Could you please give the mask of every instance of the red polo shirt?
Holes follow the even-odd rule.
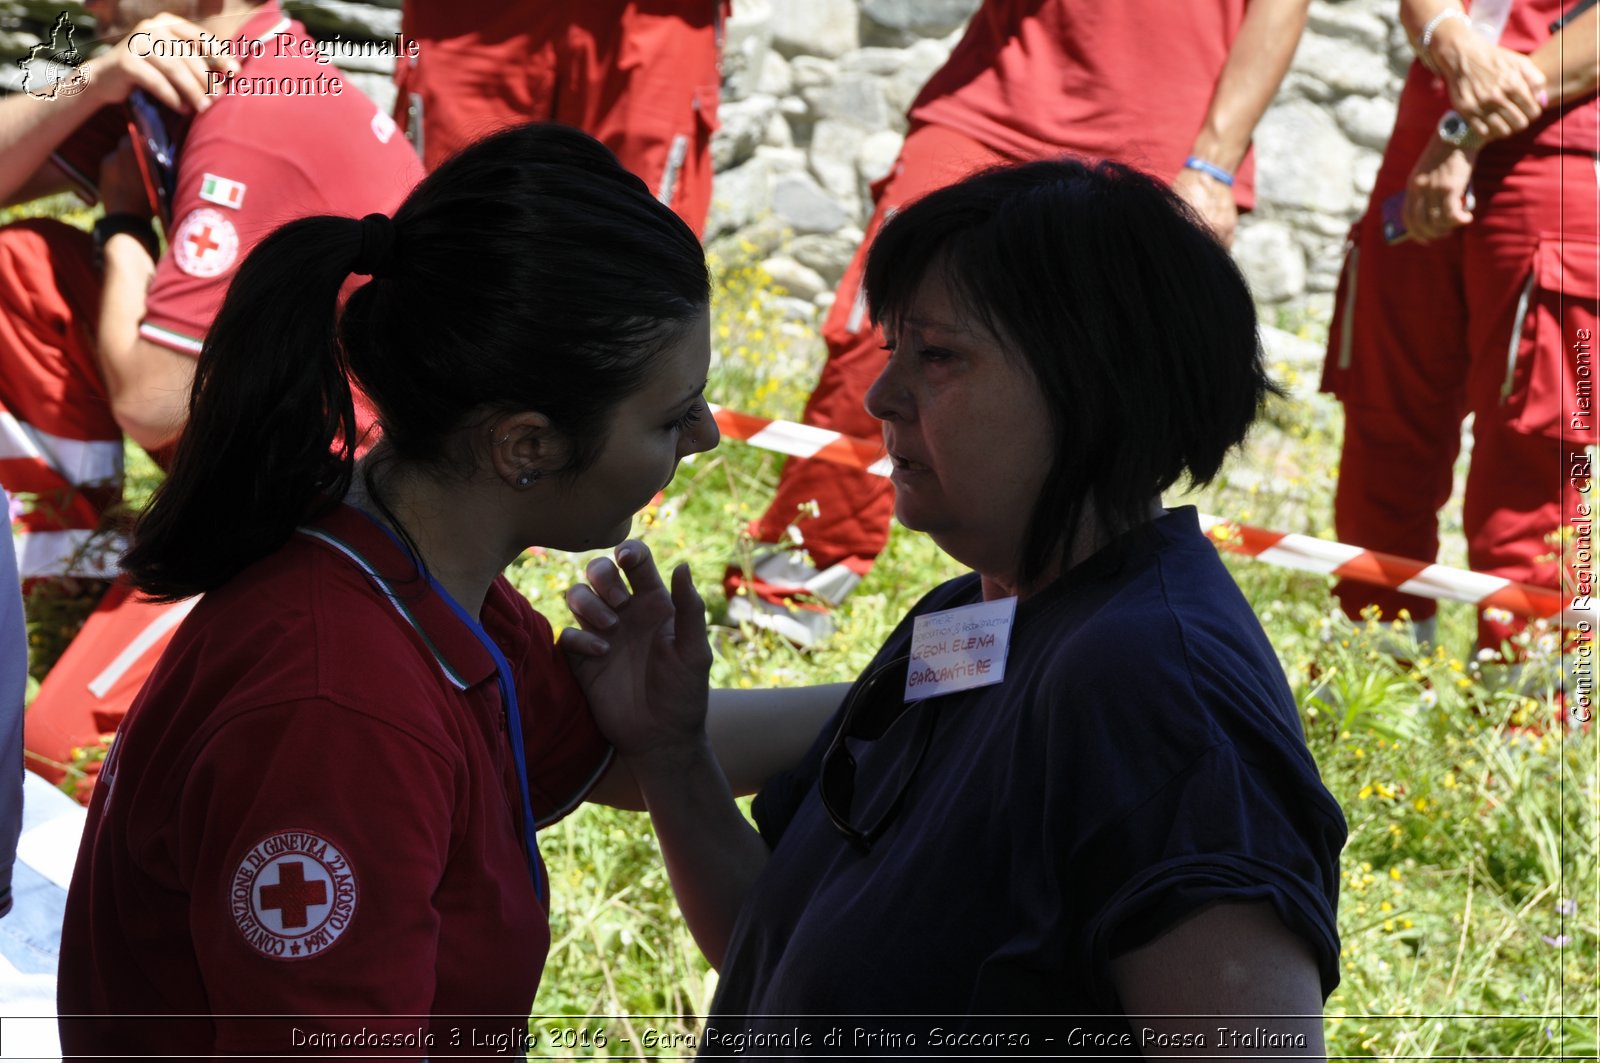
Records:
[[[63,1044],[70,1055],[200,1055],[340,1049],[437,1056],[471,1048],[473,1038],[524,1030],[550,941],[547,922],[521,842],[520,799],[492,657],[383,530],[352,509],[343,507],[202,600],[178,631],[120,731],[94,796],[70,894],[63,938],[59,999],[61,1014],[193,1016],[136,1021],[62,1021]],[[513,670],[536,819],[550,823],[577,805],[612,756],[543,618],[502,578],[491,587],[480,621]]]
[[[392,213],[423,174],[420,162],[393,120],[330,63],[318,61],[313,38],[274,3],[264,4],[229,46],[242,65],[235,80],[211,86],[211,106],[187,120],[166,114],[169,135],[178,143],[176,186],[167,233],[168,251],[159,259],[139,333],[144,339],[184,353],[197,354],[240,261],[271,231],[293,219],[321,214],[359,217],[372,212]],[[120,107],[102,110],[53,157],[91,196],[100,161],[128,131],[126,112]]]
[[[1246,0],[985,0],[947,62],[926,84],[909,111],[912,120],[948,127],[1014,159],[1033,159],[1065,151],[1120,160],[1169,182],[1179,173],[1209,108],[1215,85],[1244,17]],[[1233,194],[1242,208],[1253,206],[1253,158],[1248,153],[1237,171]]]

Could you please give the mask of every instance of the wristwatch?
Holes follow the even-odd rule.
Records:
[[[1437,129],[1438,136],[1446,142],[1460,148],[1468,148],[1475,145],[1476,137],[1469,123],[1456,110],[1447,110],[1440,120]]]
[[[92,230],[96,266],[104,266],[104,246],[113,235],[127,234],[135,237],[143,244],[153,260],[159,257],[159,244],[151,218],[129,213],[110,213],[95,221]]]

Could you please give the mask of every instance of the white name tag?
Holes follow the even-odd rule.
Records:
[[[1003,682],[1010,635],[1017,599],[1009,597],[918,616],[914,621],[905,699],[911,701]]]

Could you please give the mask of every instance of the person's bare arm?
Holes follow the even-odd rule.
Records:
[[[156,268],[150,249],[135,236],[119,232],[105,242],[99,326],[95,346],[97,361],[117,423],[128,436],[147,450],[156,450],[176,439],[185,421],[195,365],[193,358],[141,338],[138,330],[145,313],[148,288]],[[149,207],[130,145],[126,141],[103,163],[100,176],[101,195],[107,214],[148,215]]]
[[[1310,0],[1251,0],[1226,62],[1218,78],[1205,118],[1189,153],[1230,173],[1236,171],[1248,150],[1253,132],[1278,88],[1291,61],[1306,21]],[[1237,221],[1237,209],[1229,186],[1197,170],[1185,168],[1174,178],[1173,187],[1210,224],[1224,244],[1231,244]]]
[[[1544,42],[1528,57],[1547,80],[1550,105],[1555,106],[1593,93],[1600,84],[1600,7],[1591,7]]]
[[[1235,1058],[1325,1060],[1320,979],[1314,957],[1304,941],[1285,927],[1269,903],[1218,903],[1195,914],[1151,942],[1111,959],[1111,976],[1138,1046],[1149,1055],[1191,1055],[1215,1060]],[[1259,1028],[1276,1037],[1250,1039],[1273,1043],[1259,1046],[1231,1038],[1230,1033],[1251,1034]]]

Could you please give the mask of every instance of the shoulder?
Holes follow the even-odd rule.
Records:
[[[302,701],[322,702],[373,715],[389,726],[411,731],[426,741],[439,741],[440,718],[434,693],[444,690],[435,662],[396,608],[354,566],[308,538],[295,534],[279,551],[248,568],[223,587],[206,595],[184,622],[152,680],[151,696],[212,703],[213,718],[263,705]]]

